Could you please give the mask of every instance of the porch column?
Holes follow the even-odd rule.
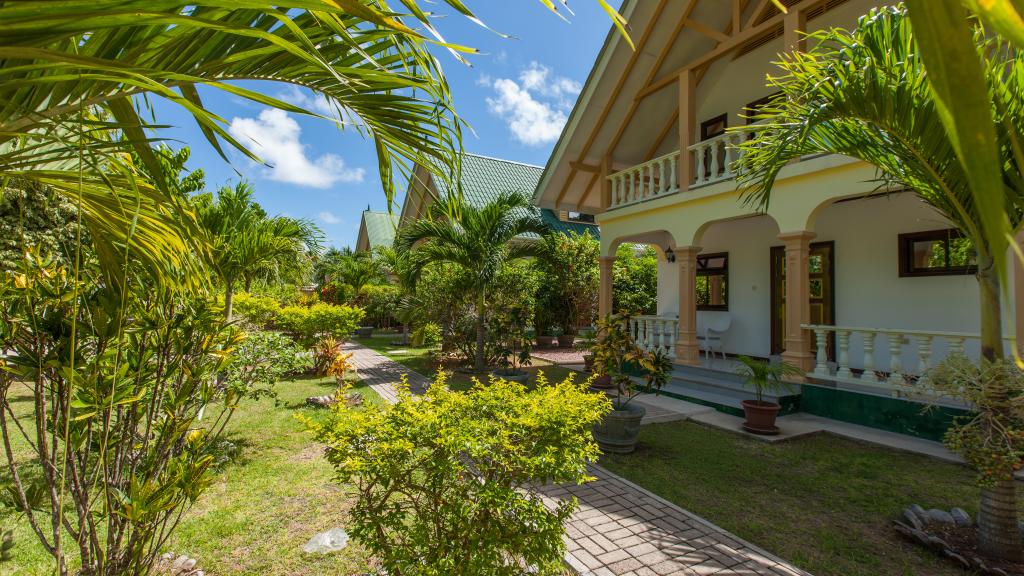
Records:
[[[599,319],[602,319],[612,313],[613,299],[613,268],[615,260],[615,256],[601,256],[599,259],[600,279],[599,298]]]
[[[805,371],[810,371],[814,364],[810,332],[802,329],[800,325],[810,323],[809,280],[809,249],[810,241],[817,236],[813,231],[797,231],[780,234],[779,239],[785,243],[785,331],[783,360],[799,367]]]
[[[700,247],[695,246],[677,247],[675,251],[679,274],[679,319],[678,328],[679,332],[676,344],[676,362],[682,364],[699,365],[700,361],[697,337],[696,306],[696,288],[697,256],[700,251]]]
[[[678,186],[680,191],[686,191],[692,183],[695,176],[693,155],[688,148],[693,143],[696,124],[696,95],[697,83],[695,70],[687,69],[680,73],[678,81],[679,85],[679,107],[678,136],[680,153],[678,171]]]

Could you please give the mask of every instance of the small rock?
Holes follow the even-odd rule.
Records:
[[[927,513],[919,504],[914,504],[910,506],[911,511],[914,512],[922,523],[926,523],[931,520]]]
[[[972,523],[971,517],[963,509],[959,508],[953,508],[949,511],[951,515],[958,526],[970,526]]]
[[[924,526],[919,517],[915,514],[911,508],[906,508],[903,513],[903,518],[907,523],[910,526],[917,530],[922,530]]]
[[[952,515],[947,511],[939,509],[931,509],[927,511],[929,519],[933,521],[946,524],[954,524],[955,521]]]
[[[349,536],[346,531],[340,528],[332,528],[330,530],[316,534],[303,546],[302,550],[307,553],[313,553],[324,554],[338,551],[344,549],[347,545],[349,540]]]

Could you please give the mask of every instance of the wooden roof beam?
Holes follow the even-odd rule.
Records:
[[[729,35],[714,29],[699,21],[691,19],[686,19],[684,22],[685,26],[694,30],[710,38],[719,42],[723,42],[729,39]]]

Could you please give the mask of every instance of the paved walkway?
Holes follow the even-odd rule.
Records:
[[[597,480],[583,485],[550,485],[539,491],[547,501],[576,497],[580,507],[566,525],[567,561],[581,576],[671,576],[679,575],[758,576],[810,576],[803,571],[595,464],[589,471]],[[347,343],[344,349],[353,353],[352,360],[362,380],[384,398],[392,402],[397,398],[393,384],[406,372],[413,393],[421,393],[430,384],[427,379],[378,353],[356,343]]]

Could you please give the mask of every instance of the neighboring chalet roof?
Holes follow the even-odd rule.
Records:
[[[461,187],[463,196],[467,203],[474,206],[483,206],[503,192],[517,192],[530,199],[545,169],[539,166],[473,154],[465,153],[462,159]],[[401,219],[403,223],[422,216],[435,197],[445,196],[451,192],[444,182],[434,180],[425,170],[418,169],[416,175],[427,182],[428,190],[423,186],[411,185],[402,210]],[[547,209],[534,208],[544,222],[555,232],[589,233],[598,238],[598,227],[592,224],[564,221],[557,212]]]
[[[391,247],[393,244],[399,220],[399,215],[395,213],[370,211],[370,209],[363,211],[356,245],[356,251],[371,251],[381,246]]]

